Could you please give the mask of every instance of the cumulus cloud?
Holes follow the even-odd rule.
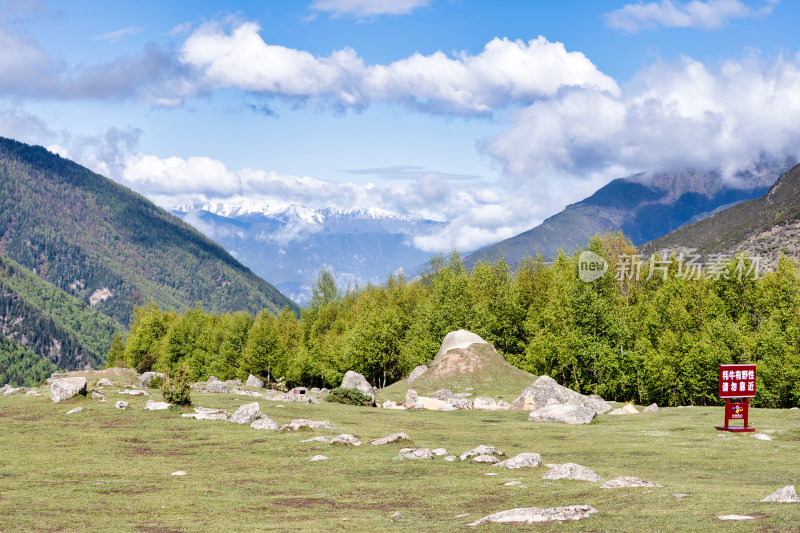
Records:
[[[418,8],[428,6],[431,0],[314,0],[309,8],[315,11],[328,12],[333,18],[350,15],[361,18],[370,17],[374,17],[382,15],[408,15]]]
[[[266,43],[259,35],[260,26],[253,22],[233,21],[230,31],[223,22],[216,21],[202,25],[183,43],[182,62],[202,73],[203,81],[210,89],[234,87],[257,93],[292,98],[326,100],[347,108],[361,109],[376,100],[402,103],[424,111],[439,113],[470,114],[490,113],[499,108],[552,96],[565,87],[583,87],[618,93],[617,82],[604,74],[581,52],[567,52],[563,44],[550,42],[542,37],[527,42],[496,38],[486,44],[482,52],[474,56],[464,52],[451,57],[441,51],[430,55],[416,54],[386,65],[366,65],[353,49],[333,51],[329,56],[319,57],[304,51]]]
[[[637,171],[679,167],[720,168],[730,174],[757,161],[766,153],[773,156],[798,155],[800,137],[800,54],[790,59],[780,57],[772,61],[752,57],[711,68],[691,58],[685,58],[673,64],[658,64],[642,71],[618,96],[591,90],[567,91],[555,98],[535,103],[513,115],[514,126],[504,133],[481,143],[480,148],[501,162],[507,174],[547,185],[562,179],[605,174],[609,179]]]
[[[93,39],[98,40],[105,40],[112,44],[118,43],[123,38],[131,35],[135,35],[142,32],[145,29],[137,25],[129,27],[118,29],[94,36]]]
[[[760,17],[769,15],[780,0],[767,0],[767,3],[758,9],[754,9],[744,4],[739,0],[710,0],[706,1],[694,0],[687,3],[676,3],[671,0],[662,0],[658,2],[630,4],[605,15],[605,24],[609,27],[629,32],[635,32],[662,27],[694,28],[706,30],[712,30],[724,27],[730,19]]]

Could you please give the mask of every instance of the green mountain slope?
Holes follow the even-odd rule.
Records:
[[[685,249],[692,249],[704,256],[712,254],[733,254],[745,252],[752,256],[759,255],[767,262],[773,261],[781,253],[800,260],[800,164],[782,175],[764,196],[734,206],[693,224],[682,227],[665,236],[647,243],[639,248],[642,253],[648,255],[656,251],[663,255]]]
[[[43,278],[123,324],[130,324],[133,306],[155,301],[163,308],[185,310],[201,302],[206,310],[214,312],[250,311],[256,313],[265,308],[276,312],[286,306],[297,308],[291,301],[236,260],[221,247],[178,219],[132,191],[75,163],[40,148],[0,137],[0,251]]]
[[[71,370],[102,364],[114,334],[123,332],[125,327],[76,298],[66,293],[4,256],[0,255],[0,335],[20,349],[10,349],[7,343],[0,347],[0,353],[5,353],[10,357],[6,365],[0,363],[0,374],[14,363],[32,368],[38,363],[22,352],[29,350],[38,357],[64,369]]]

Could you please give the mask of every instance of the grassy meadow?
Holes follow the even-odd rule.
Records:
[[[55,405],[42,388],[42,397],[16,395],[0,398],[0,531],[50,532],[55,531],[176,532],[187,531],[749,531],[797,531],[800,505],[765,503],[758,501],[786,484],[800,485],[800,410],[752,409],[751,424],[775,439],[763,442],[741,434],[722,434],[713,428],[723,422],[722,407],[668,408],[652,414],[599,417],[588,426],[530,423],[526,411],[467,411],[445,412],[388,410],[328,404],[314,405],[287,403],[283,406],[258,398],[262,411],[282,425],[295,417],[330,421],[337,429],[284,432],[261,430],[227,422],[183,419],[177,411],[143,411],[147,397],[124,396],[109,387],[107,403],[79,397]],[[417,447],[444,448],[456,456],[480,444],[495,445],[511,456],[523,452],[541,453],[544,463],[574,462],[590,467],[606,480],[622,475],[639,477],[661,484],[663,488],[600,489],[599,483],[541,480],[547,468],[508,470],[445,460],[410,461],[397,458],[399,448],[409,444],[371,445],[366,441],[400,431],[408,432]],[[599,511],[584,521],[537,525],[465,525],[488,514],[516,507],[549,507],[588,503]],[[230,394],[194,393],[195,405],[233,410],[254,398]],[[334,436],[343,433],[356,433],[365,444],[355,449],[299,441],[316,435]],[[757,515],[756,521],[734,523],[715,520],[724,513]],[[127,411],[114,409],[118,399],[130,402]],[[307,462],[317,453],[329,456],[329,461]],[[65,412],[80,405],[85,410],[68,416]],[[187,476],[171,476],[182,469]],[[675,493],[690,494],[677,500]],[[514,479],[519,485],[503,486]],[[390,518],[399,510],[401,519]]]

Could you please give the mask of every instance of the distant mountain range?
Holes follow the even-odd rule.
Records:
[[[470,254],[463,259],[469,268],[479,260],[503,257],[512,267],[528,256],[542,255],[546,259],[555,257],[560,248],[569,253],[584,246],[594,234],[620,230],[637,245],[656,239],[684,225],[703,219],[715,212],[763,195],[782,173],[794,163],[790,161],[766,164],[745,172],[741,172],[731,179],[725,180],[719,171],[700,171],[690,170],[643,173],[614,180],[584,200],[568,206],[561,212],[547,219],[541,224],[521,234]]]
[[[782,175],[764,195],[716,213],[698,222],[684,226],[666,235],[646,243],[640,247],[641,253],[647,255],[657,252],[663,256],[690,250],[706,258],[712,254],[734,255],[744,253],[751,257],[760,256],[761,267],[772,267],[781,253],[800,261],[800,164]]]
[[[256,313],[265,308],[275,312],[286,306],[296,309],[295,304],[198,231],[132,191],[75,163],[43,149],[0,137],[0,252],[49,282],[124,325],[131,323],[133,306],[154,301],[164,308],[181,311],[202,303],[207,311],[224,312],[246,310]]]
[[[431,232],[441,225],[437,222],[403,215],[376,208],[346,210],[309,208],[292,204],[266,205],[252,202],[232,203],[189,203],[173,206],[172,212],[220,244],[238,259],[295,301],[303,305],[310,297],[312,287],[321,269],[330,270],[340,288],[384,282],[387,276],[401,269],[408,270],[428,260],[432,254],[416,249],[410,241],[414,236]]]

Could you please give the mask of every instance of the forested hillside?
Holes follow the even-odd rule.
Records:
[[[96,367],[103,364],[113,336],[125,331],[124,327],[112,319],[93,309],[89,305],[66,293],[4,256],[0,254],[0,334],[12,342],[63,369],[72,370],[88,366]],[[27,355],[23,360],[30,363],[32,359]],[[0,364],[0,371],[6,368]]]
[[[133,306],[153,301],[168,309],[187,310],[200,301],[207,309],[217,312],[249,311],[255,313],[265,308],[275,313],[286,306],[296,309],[293,303],[242,265],[222,248],[189,226],[132,191],[40,147],[31,146],[0,137],[0,251],[61,289],[76,296],[124,325],[131,324]]]
[[[289,384],[338,386],[345,370],[361,371],[375,386],[389,384],[434,357],[446,332],[462,328],[471,330],[493,344],[511,364],[535,374],[546,374],[582,393],[596,393],[610,400],[667,405],[716,405],[719,363],[754,362],[758,365],[758,394],[754,405],[780,407],[797,406],[800,395],[800,272],[795,262],[783,258],[776,272],[756,274],[746,258],[731,258],[726,262],[691,271],[677,258],[634,263],[636,248],[619,233],[593,238],[587,247],[608,260],[609,268],[602,278],[587,284],[578,277],[578,255],[559,254],[552,264],[528,257],[513,271],[504,261],[480,262],[469,272],[456,254],[433,260],[420,280],[409,282],[402,277],[390,277],[385,284],[340,293],[329,274],[323,272],[314,288],[312,300],[299,318],[287,311],[279,315],[209,314],[198,308],[181,315],[150,306],[138,308],[125,348],[119,346],[109,361],[123,360],[131,366],[169,371],[186,364],[193,379],[203,379],[213,374],[222,379],[246,377],[249,373],[273,378],[285,376]]]

